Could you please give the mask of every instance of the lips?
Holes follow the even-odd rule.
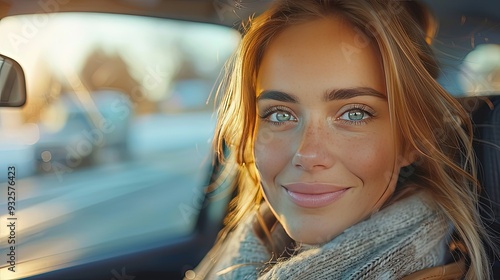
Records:
[[[341,187],[328,184],[317,184],[299,183],[294,184],[289,184],[283,186],[292,202],[301,207],[308,208],[317,208],[324,207],[333,203],[339,199],[350,188],[346,187]]]

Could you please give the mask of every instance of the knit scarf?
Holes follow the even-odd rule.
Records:
[[[213,263],[211,271],[205,279],[256,279],[260,280],[275,279],[297,280],[312,279],[398,279],[413,272],[442,264],[443,259],[446,252],[445,243],[449,234],[450,225],[447,219],[431,206],[432,202],[422,194],[417,194],[398,201],[374,214],[369,218],[351,227],[335,238],[327,243],[304,250],[284,261],[271,265],[269,261],[271,256],[261,240],[255,236],[252,226],[252,217],[245,220],[232,234],[222,248],[223,252],[215,259],[203,260]]]

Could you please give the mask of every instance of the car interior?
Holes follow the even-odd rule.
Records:
[[[499,187],[500,152],[498,148],[499,143],[499,114],[500,96],[496,95],[488,98],[477,98],[468,99],[466,98],[462,100],[463,104],[470,104],[465,106],[471,106],[472,110],[472,118],[474,126],[474,148],[478,160],[477,167],[479,174],[479,179],[482,189],[481,198],[482,214],[482,218],[489,232],[490,236],[497,239],[496,244],[498,247],[498,238],[500,231],[500,220],[498,219],[500,212],[500,196]],[[500,276],[500,264],[499,257],[490,252],[490,257],[493,263],[494,279]]]
[[[210,146],[210,139],[214,126],[214,92],[226,59],[232,54],[241,36],[241,24],[265,10],[273,0],[26,0],[22,1],[4,0],[0,2],[0,34],[6,38],[0,45],[0,188],[2,193],[15,181],[17,215],[15,273],[9,270],[9,262],[0,263],[0,279],[181,279],[201,261],[216,239],[231,199],[235,194],[227,181],[229,170],[219,163]],[[442,67],[439,81],[470,112],[474,127],[474,146],[478,160],[477,168],[481,185],[481,214],[491,236],[500,250],[500,81],[500,2],[485,0],[422,0],[436,17],[439,27],[433,46]],[[0,196],[0,217],[2,225],[7,221],[8,198]],[[495,279],[500,279],[500,257],[489,252]],[[0,247],[3,254],[9,250],[8,233],[0,232]],[[16,166],[16,180],[6,176],[10,166]],[[79,48],[85,51],[71,52]]]

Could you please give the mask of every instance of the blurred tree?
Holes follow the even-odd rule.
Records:
[[[147,97],[147,93],[141,85],[129,72],[129,67],[123,58],[117,53],[109,54],[100,49],[95,49],[90,54],[85,62],[80,75],[80,79],[89,92],[105,89],[112,89],[120,91],[129,96],[131,101],[134,105],[136,114],[144,114],[154,112],[157,110],[155,102],[150,101]],[[64,90],[73,90],[69,88]]]

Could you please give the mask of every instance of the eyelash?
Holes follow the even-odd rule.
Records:
[[[335,119],[345,125],[363,125],[367,123],[372,120],[375,116],[375,112],[370,108],[366,105],[362,104],[353,104],[347,109],[342,112],[339,117]],[[366,118],[359,120],[350,120],[340,119],[343,115],[352,111],[360,111],[367,115],[367,118]]]
[[[284,106],[276,106],[268,108],[264,111],[263,115],[259,115],[259,116],[262,120],[274,125],[278,126],[283,125],[290,121],[295,122],[295,121],[297,119],[293,113],[292,110]],[[282,113],[290,114],[292,118],[294,118],[295,120],[285,121],[272,121],[268,118],[273,114],[278,113],[280,112],[284,112]]]
[[[345,109],[336,120],[340,122],[341,124],[346,125],[364,125],[370,121],[376,116],[374,111],[366,105],[362,104],[352,104],[349,108]],[[292,110],[284,106],[274,106],[265,110],[263,114],[258,116],[263,120],[273,125],[279,126],[285,124],[288,122],[295,122],[297,119],[293,113]],[[363,119],[359,120],[347,120],[339,118],[345,114],[352,111],[360,111],[367,115],[367,117]],[[281,112],[291,115],[295,120],[283,121],[272,121],[268,118],[273,114],[278,113]]]

